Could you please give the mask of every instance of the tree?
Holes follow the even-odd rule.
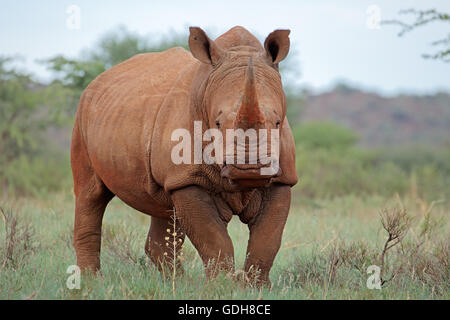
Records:
[[[350,129],[336,125],[336,124],[325,122],[312,122],[298,126],[293,129],[293,133],[296,144],[304,146],[309,149],[322,149],[345,150],[353,146],[358,142],[358,135]]]
[[[66,87],[73,89],[76,96],[80,96],[82,92],[95,77],[104,71],[140,53],[163,51],[172,47],[179,46],[188,49],[187,40],[187,35],[172,32],[158,39],[151,41],[148,38],[129,31],[124,27],[120,27],[116,30],[113,30],[101,37],[97,45],[83,54],[79,59],[68,59],[61,54],[43,62],[56,76],[56,82],[60,82]]]
[[[12,58],[0,57],[0,183],[4,186],[9,184],[7,173],[10,165],[22,157],[32,159],[44,150],[45,141],[43,135],[47,129],[53,126],[58,126],[64,123],[66,119],[66,110],[64,106],[67,98],[65,89],[57,85],[45,86],[33,80],[30,74],[19,71],[10,65],[18,61]]]
[[[383,21],[383,24],[399,25],[401,29],[397,36],[402,36],[412,31],[417,28],[422,27],[430,23],[435,22],[450,23],[450,15],[446,13],[440,12],[434,9],[424,10],[407,9],[399,12],[399,14],[409,15],[413,15],[414,19],[411,23],[407,23],[396,19]],[[421,55],[425,58],[430,59],[440,60],[444,62],[450,62],[450,32],[445,38],[436,40],[431,43],[432,46],[441,47],[437,52],[430,54],[425,54]]]
[[[77,59],[72,59],[59,55],[45,61],[44,62],[48,67],[55,74],[56,78],[55,82],[59,82],[64,86],[73,90],[75,101],[79,98],[82,92],[96,76],[115,65],[124,61],[139,53],[154,52],[160,52],[176,46],[180,46],[188,50],[188,34],[172,32],[166,34],[160,37],[156,37],[151,40],[147,37],[131,32],[124,27],[120,27],[111,31],[101,37],[96,46],[85,52]],[[296,124],[300,117],[300,113],[303,102],[303,94],[296,83],[297,79],[300,75],[297,66],[297,56],[295,50],[292,49],[290,54],[286,60],[282,62],[280,68],[287,97],[288,103],[288,117],[292,124]],[[77,109],[75,104],[72,109]]]

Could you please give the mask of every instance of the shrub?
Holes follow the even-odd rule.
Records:
[[[3,168],[3,173],[0,177],[2,184],[2,188],[0,194],[5,193],[20,195],[31,195],[35,196],[42,195],[49,192],[60,190],[62,187],[69,186],[70,174],[70,169],[68,157],[61,156],[45,157],[37,157],[31,158],[25,155],[22,155]]]
[[[352,131],[352,130],[338,126],[332,123],[311,122],[313,123],[302,124],[294,128],[293,132],[296,143],[307,147],[308,148],[342,149],[347,148],[355,144],[358,140],[357,134]]]

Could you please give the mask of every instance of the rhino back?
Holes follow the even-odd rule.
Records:
[[[169,92],[174,86],[179,73],[186,67],[196,62],[190,53],[182,48],[174,48],[164,52],[140,54],[106,71],[97,77],[86,89],[82,96],[77,114],[77,120],[81,135],[87,150],[91,164],[95,172],[112,192],[135,209],[148,213],[158,210],[164,211],[165,207],[170,205],[170,201],[165,193],[153,180],[150,174],[149,152],[152,133],[160,107]]]

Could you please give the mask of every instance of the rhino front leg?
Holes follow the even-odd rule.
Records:
[[[191,186],[173,192],[172,199],[175,206],[177,216],[180,220],[181,226],[194,246],[197,250],[204,264],[206,273],[208,277],[215,277],[220,270],[234,272],[234,251],[232,242],[227,231],[227,222],[221,218],[214,202],[210,195],[204,190],[196,186]]]
[[[269,273],[280,247],[282,239],[282,235],[289,211],[291,192],[289,186],[278,185],[273,187],[266,196],[262,209],[254,219],[249,222],[250,235],[247,250],[247,254],[244,268],[251,282],[260,285],[270,285]]]
[[[185,235],[178,222],[175,223],[175,236],[174,233],[174,224],[172,219],[163,219],[155,217],[151,217],[151,224],[145,246],[145,252],[163,275],[166,271],[172,273],[174,261],[176,261],[176,270],[178,274],[182,274],[183,272],[182,264],[178,258],[184,242]],[[175,241],[175,253],[174,250],[174,246],[173,241]]]

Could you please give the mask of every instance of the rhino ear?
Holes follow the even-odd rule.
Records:
[[[197,59],[204,63],[215,65],[218,63],[223,55],[223,50],[216,45],[214,41],[210,39],[202,29],[198,27],[190,27],[189,47],[193,56]]]
[[[271,61],[275,66],[286,57],[289,51],[290,46],[290,42],[289,38],[290,30],[276,30],[269,34],[264,43],[265,50],[268,56]]]

